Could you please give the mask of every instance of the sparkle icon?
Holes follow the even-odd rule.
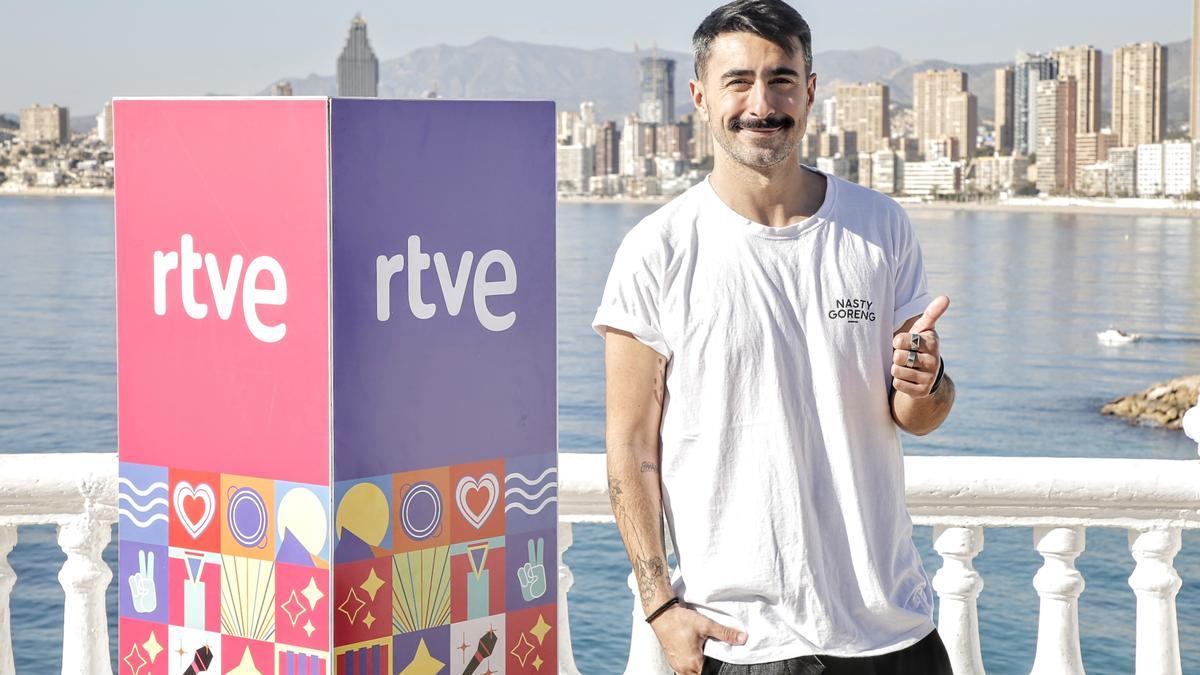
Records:
[[[279,606],[287,615],[293,627],[295,626],[302,615],[306,612],[306,608],[301,604],[297,596],[297,592],[293,589],[288,599],[284,604]]]
[[[338,610],[344,614],[349,620],[351,624],[355,623],[360,612],[367,605],[355,593],[353,588],[351,588],[345,600],[339,605]]]
[[[310,579],[306,587],[301,591],[301,595],[303,595],[308,602],[310,609],[315,609],[315,605],[324,597],[324,593],[320,590],[315,581],[315,577]]]
[[[134,675],[139,675],[141,671],[147,664],[146,659],[138,645],[135,643],[128,654],[124,657],[123,661],[127,664]]]
[[[519,661],[520,665],[524,666],[535,649],[535,647],[528,641],[523,633],[520,634],[516,644],[510,652],[515,658]]]
[[[542,614],[539,614],[537,623],[528,631],[537,638],[539,645],[544,643],[544,639],[546,635],[552,628],[549,624],[546,623]]]
[[[373,601],[380,587],[384,585],[384,581],[380,579],[373,568],[371,568],[369,576],[367,578],[360,586],[363,590],[367,592],[371,600]]]
[[[151,631],[149,638],[142,644],[142,648],[146,650],[148,656],[151,663],[154,663],[159,653],[163,651],[163,647],[158,641],[155,632]]]

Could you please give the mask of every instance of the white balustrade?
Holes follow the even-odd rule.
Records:
[[[571,644],[571,634],[569,622],[568,593],[574,582],[574,575],[564,561],[563,556],[573,543],[573,532],[571,523],[560,519],[557,526],[558,558],[558,657],[560,675],[580,675],[574,660]]]
[[[943,558],[943,565],[932,579],[934,590],[939,594],[939,634],[946,646],[956,675],[984,675],[979,636],[977,606],[977,598],[984,586],[981,575],[974,569],[973,560],[983,547],[983,530],[979,527],[958,527],[934,526],[934,550]]]
[[[1039,527],[1034,530],[1035,549],[1043,556],[1044,564],[1034,576],[1033,584],[1041,599],[1036,653],[1031,675],[1084,675],[1079,638],[1078,615],[1078,599],[1085,586],[1083,578],[1075,566],[1075,560],[1084,549],[1085,532],[1082,527]]]
[[[939,629],[958,675],[982,675],[976,600],[985,584],[973,561],[983,547],[985,527],[1032,527],[1035,547],[1045,562],[1032,581],[1042,600],[1034,673],[1080,673],[1078,604],[1084,583],[1074,561],[1083,552],[1086,528],[1116,528],[1128,531],[1132,570],[1128,581],[1137,599],[1136,673],[1175,675],[1181,671],[1175,598],[1181,583],[1172,561],[1180,548],[1182,529],[1200,529],[1200,461],[1062,458],[910,457],[905,460],[907,502],[914,524],[934,526],[934,547],[944,562],[932,581],[940,599]],[[17,525],[58,524],[59,543],[68,557],[58,577],[66,593],[63,673],[110,674],[105,591],[112,577],[100,557],[116,518],[116,456],[75,453],[71,455],[0,455],[0,675],[13,675],[8,602],[16,578],[6,559],[17,541]],[[563,557],[573,543],[573,523],[612,523],[603,454],[562,454],[559,475],[559,673],[578,675],[570,640],[568,597],[574,578]],[[670,672],[636,601],[627,673],[641,675]],[[1200,419],[1195,408],[1188,422]]]
[[[15,671],[11,639],[9,599],[16,577],[6,558],[17,542],[17,527],[24,525],[58,525],[58,544],[68,557],[58,575],[65,592],[62,675],[111,675],[107,610],[105,593],[113,575],[102,557],[117,517],[117,460],[114,454],[79,453],[0,455],[0,675],[12,675]]]
[[[11,622],[10,599],[11,593],[16,581],[16,576],[15,572],[7,560],[7,556],[15,546],[17,539],[17,530],[15,526],[8,526],[0,525],[0,675],[15,675],[15,667],[11,641]]]
[[[1138,675],[1178,675],[1182,672],[1179,645],[1175,598],[1183,582],[1173,566],[1173,561],[1181,546],[1181,532],[1179,528],[1129,531],[1129,544],[1136,566],[1129,579],[1129,584],[1137,596],[1137,625],[1135,671]]]

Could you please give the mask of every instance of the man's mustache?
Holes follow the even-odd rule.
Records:
[[[792,117],[784,115],[785,116],[769,116],[765,118],[734,118],[729,121],[728,126],[731,131],[736,131],[742,129],[774,129],[778,128],[787,129],[792,129],[795,125],[795,121]]]

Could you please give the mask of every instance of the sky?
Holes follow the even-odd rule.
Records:
[[[428,2],[361,0],[354,4],[311,0],[154,0],[64,0],[0,3],[0,112],[14,112],[33,103],[69,105],[73,116],[93,114],[112,96],[253,94],[279,78],[333,73],[351,18],[360,10],[368,23],[371,43],[381,61],[402,56],[417,48],[439,44],[466,45],[489,35],[517,41],[630,51],[635,45],[687,52],[692,31],[717,2],[703,3],[692,0],[606,0],[597,3],[574,0],[489,0]],[[939,58],[960,63],[1011,61],[1015,50],[1043,51],[1060,45],[1088,43],[1107,51],[1120,44],[1142,41],[1174,42],[1190,37],[1191,4],[1185,0],[966,0],[791,1],[812,25],[815,51],[883,46],[912,59]]]

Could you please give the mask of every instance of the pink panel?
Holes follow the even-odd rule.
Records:
[[[326,485],[330,482],[329,454],[327,108],[326,100],[118,100],[115,109],[119,402],[119,444],[122,461]]]

